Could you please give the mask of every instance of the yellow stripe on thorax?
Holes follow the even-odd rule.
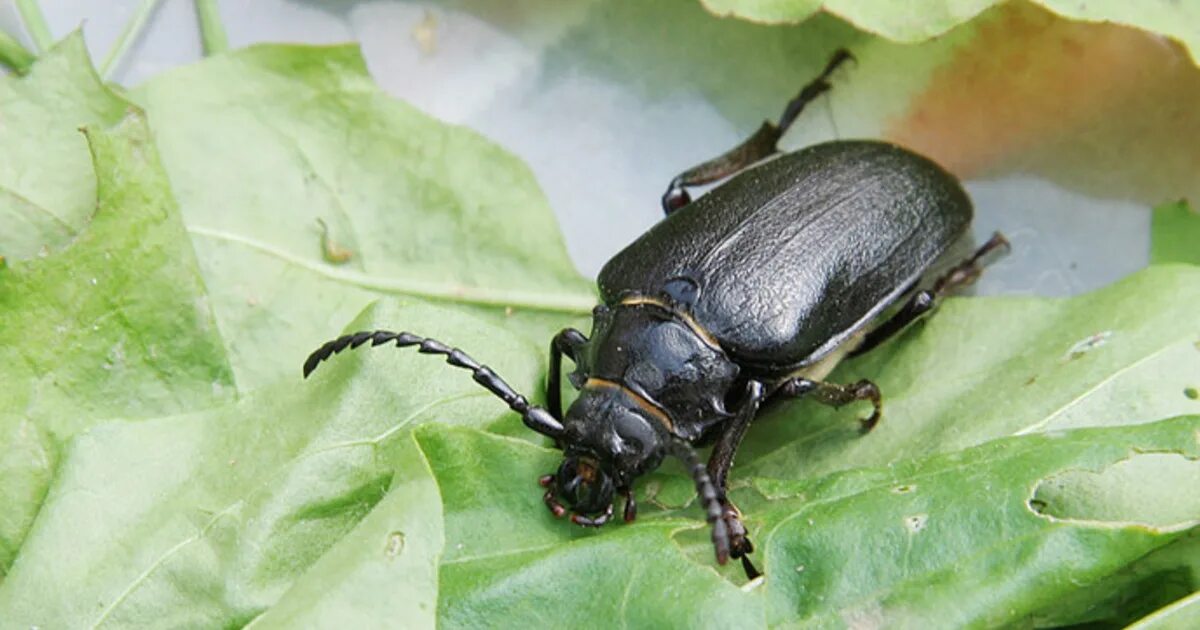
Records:
[[[665,411],[639,394],[619,383],[605,379],[591,377],[583,385],[583,389],[619,389],[630,398],[644,411],[649,415],[659,420],[671,434],[675,433],[672,421]]]
[[[669,312],[680,320],[690,329],[707,345],[716,350],[721,351],[721,347],[715,337],[689,314],[676,309],[660,299],[644,296],[631,296],[621,301],[619,305],[626,306],[649,305],[657,306]]]

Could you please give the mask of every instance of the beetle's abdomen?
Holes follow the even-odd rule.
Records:
[[[767,373],[787,369],[817,361],[895,300],[966,232],[972,215],[971,203],[957,180],[928,159],[889,144],[865,141],[825,143],[780,157],[741,174],[668,217],[612,259],[601,272],[599,282],[603,299],[611,305],[627,294],[666,295],[682,283],[697,286],[687,310],[738,363]]]

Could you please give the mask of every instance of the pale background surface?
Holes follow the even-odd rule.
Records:
[[[442,120],[471,127],[517,154],[532,168],[557,215],[569,251],[580,271],[593,277],[606,259],[660,218],[658,199],[668,180],[680,170],[729,148],[754,129],[760,119],[774,117],[790,93],[779,93],[778,104],[765,111],[741,112],[739,121],[732,121],[681,76],[669,83],[649,86],[626,80],[637,68],[613,71],[603,30],[615,20],[595,20],[595,1],[524,0],[498,8],[481,8],[486,2],[465,0],[449,6],[437,2],[256,0],[220,3],[231,48],[259,42],[339,43],[352,40],[360,42],[372,74],[387,91]],[[995,229],[1007,233],[1016,251],[991,269],[980,284],[979,293],[1066,295],[1102,286],[1148,263],[1149,217],[1143,204],[1090,198],[1034,176],[1014,175],[966,184],[977,205],[976,234],[982,240]],[[165,0],[112,78],[130,87],[172,66],[193,62],[202,56],[192,0]],[[43,0],[42,6],[56,38],[82,25],[92,56],[102,60],[141,0]],[[837,138],[837,114],[825,99],[800,119],[797,134],[810,138]],[[0,4],[0,28],[23,37],[12,3]],[[415,31],[433,32],[433,50],[424,52]],[[621,36],[615,33],[607,45],[620,47]]]

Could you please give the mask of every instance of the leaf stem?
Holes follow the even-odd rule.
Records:
[[[36,52],[41,53],[52,47],[54,40],[41,9],[36,0],[16,0],[15,4],[18,10],[25,28],[34,43]]]
[[[220,18],[219,8],[215,0],[194,0],[201,33],[201,37],[205,55],[209,56],[226,51],[229,47],[227,35]]]
[[[103,79],[108,80],[111,73],[128,51],[131,46],[137,41],[146,24],[157,8],[161,0],[143,0],[137,11],[124,30],[114,44],[100,66],[99,73]]]
[[[19,41],[0,30],[0,63],[17,74],[26,74],[36,59],[35,55],[24,47]]]

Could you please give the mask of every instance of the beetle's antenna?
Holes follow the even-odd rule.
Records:
[[[724,565],[728,560],[730,552],[729,530],[723,518],[723,510],[718,493],[704,465],[691,445],[679,439],[671,439],[671,453],[682,461],[694,481],[697,493],[706,512],[706,520],[712,527],[712,538],[718,563]]]
[[[439,341],[404,332],[394,332],[379,330],[348,334],[326,343],[308,357],[303,366],[303,374],[306,379],[321,362],[348,348],[355,349],[369,341],[373,347],[394,341],[398,347],[418,346],[418,353],[444,355],[447,363],[453,366],[470,370],[475,381],[503,400],[514,411],[520,414],[527,427],[541,434],[557,439],[562,436],[563,426],[547,410],[532,404],[523,396],[514,390],[490,368],[479,363],[458,348],[452,348]]]

